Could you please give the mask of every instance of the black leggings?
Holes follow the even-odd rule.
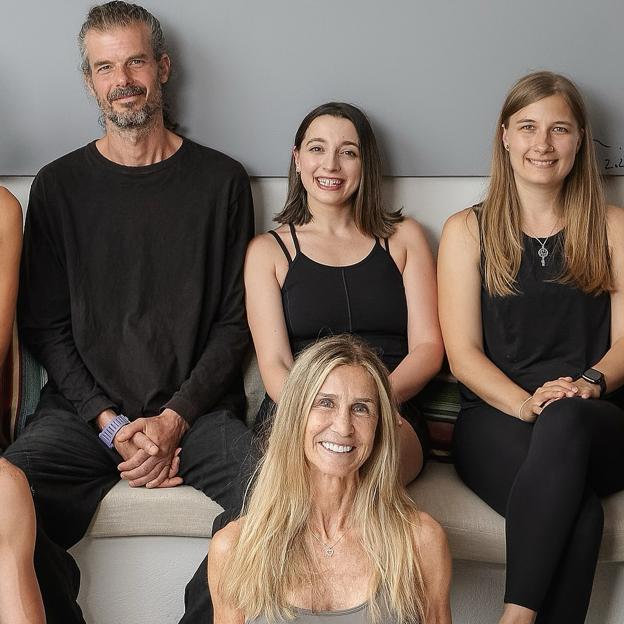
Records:
[[[454,445],[456,468],[463,481],[489,505],[506,518],[507,566],[505,602],[520,605],[539,612],[536,622],[554,624],[584,622],[589,602],[603,529],[603,510],[599,497],[624,489],[624,410],[607,401],[574,398],[560,400],[547,406],[534,424],[525,423],[486,404],[461,410],[455,430]]]

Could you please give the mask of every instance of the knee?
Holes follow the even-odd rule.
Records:
[[[22,470],[4,458],[0,458],[0,495],[4,497],[5,494],[17,492],[30,489],[29,488],[28,482]]]
[[[588,415],[588,409],[592,404],[587,400],[576,398],[567,398],[558,400],[544,408],[534,426],[534,435],[541,436],[547,436],[555,442],[559,442],[563,446],[568,447],[576,441],[583,443],[589,440],[590,434]]]
[[[0,537],[6,537],[27,528],[34,523],[34,509],[29,484],[23,472],[18,468],[5,459],[0,459]]]

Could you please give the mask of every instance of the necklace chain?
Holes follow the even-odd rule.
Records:
[[[546,266],[546,259],[549,254],[549,252],[546,246],[547,241],[550,239],[559,221],[558,219],[554,224],[549,235],[542,240],[542,239],[536,236],[530,235],[533,239],[537,240],[540,245],[540,249],[537,250],[537,254],[541,261],[541,266],[544,267]]]
[[[322,547],[326,557],[332,557],[335,551],[334,548],[345,536],[348,533],[349,529],[346,530],[334,543],[329,545],[324,543],[310,528],[309,531],[313,538],[317,540]]]

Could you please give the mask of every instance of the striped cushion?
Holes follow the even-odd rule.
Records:
[[[431,443],[430,458],[446,462],[452,462],[452,438],[454,425],[460,408],[460,401],[457,381],[446,367],[428,384],[418,396],[418,402],[427,422]]]
[[[4,363],[0,372],[0,450],[4,450],[14,438],[14,432],[19,403],[20,372],[19,357],[19,346],[17,335],[16,327],[14,324],[13,333],[13,338]]]
[[[47,380],[46,372],[20,343],[15,325],[12,342],[0,375],[0,451],[5,449],[19,434],[25,426],[27,417],[34,412],[38,402],[41,389]]]

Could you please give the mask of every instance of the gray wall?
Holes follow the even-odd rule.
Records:
[[[507,89],[520,75],[543,67],[564,73],[575,79],[587,96],[596,136],[606,147],[596,144],[604,173],[624,173],[624,122],[624,80],[622,38],[624,26],[624,2],[612,0],[522,0],[441,0],[429,2],[410,0],[147,0],[143,3],[161,19],[173,50],[176,73],[171,88],[181,133],[226,152],[243,162],[253,176],[283,176],[286,172],[291,141],[300,119],[315,105],[335,98],[358,104],[370,115],[384,151],[386,174],[398,176],[471,176],[487,174],[491,139],[498,110]],[[31,175],[43,164],[99,135],[98,112],[82,84],[75,38],[91,1],[2,0],[0,24],[0,175]]]

